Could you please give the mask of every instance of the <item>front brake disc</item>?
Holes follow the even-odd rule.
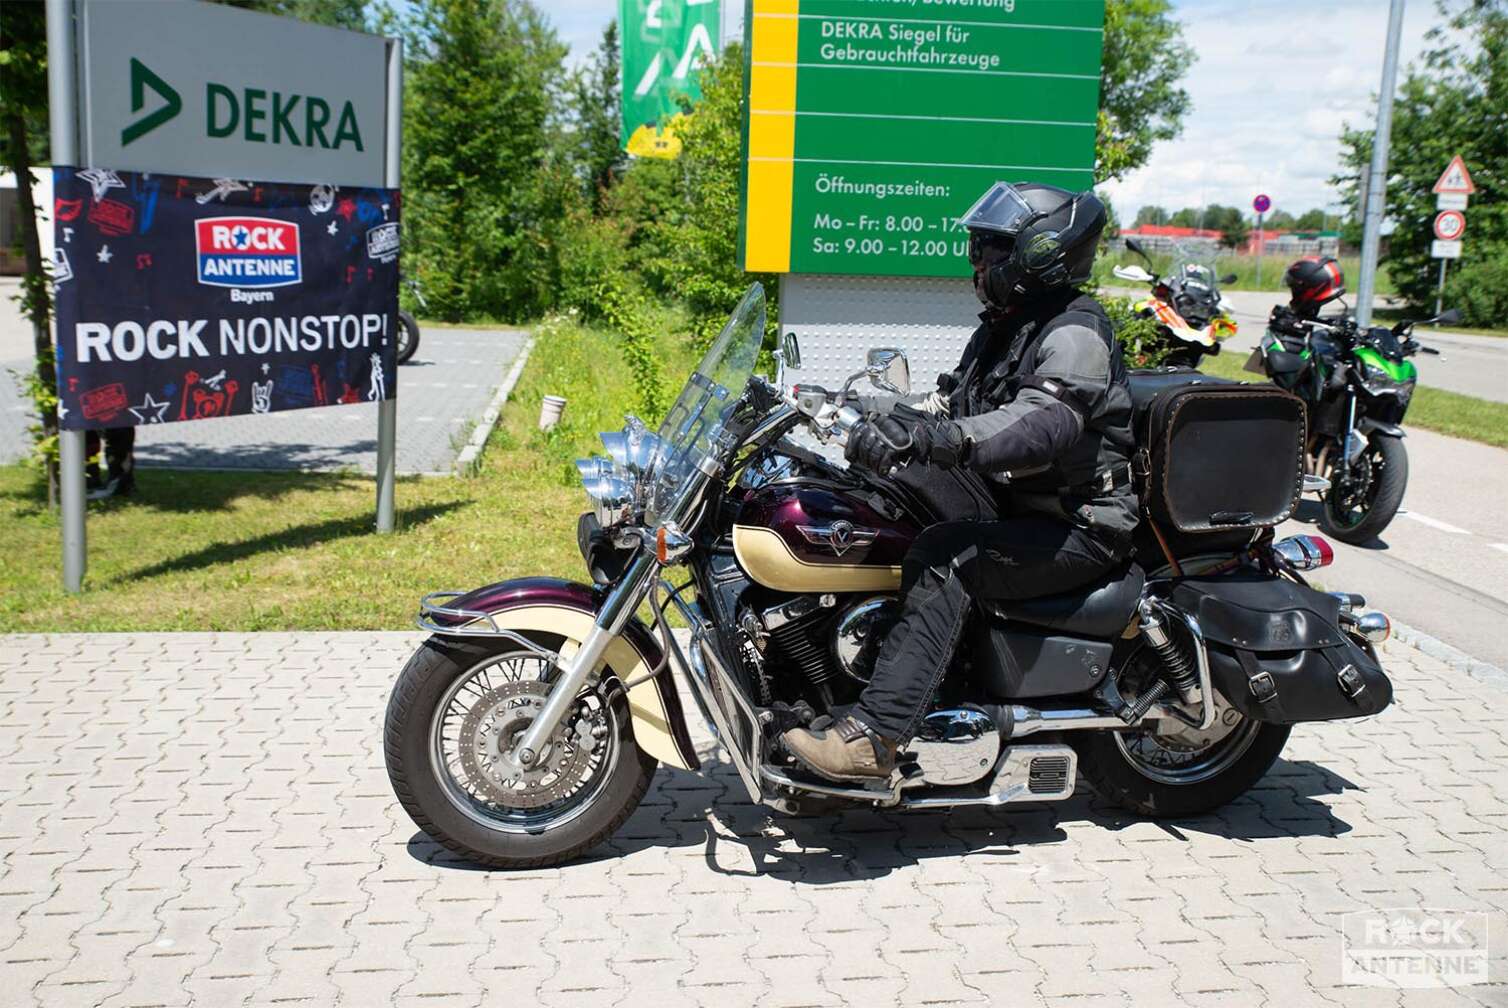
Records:
[[[544,707],[549,685],[539,681],[509,682],[488,690],[472,704],[461,724],[459,741],[460,761],[469,787],[481,798],[509,808],[526,809],[547,805],[567,796],[578,787],[589,769],[595,747],[592,732],[583,732],[576,723],[582,719],[575,713],[569,714],[552,733],[534,765],[525,768],[513,760],[512,752],[523,732]]]

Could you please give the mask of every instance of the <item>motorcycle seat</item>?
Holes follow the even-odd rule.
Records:
[[[1068,592],[1026,599],[996,602],[993,607],[998,615],[1004,618],[1088,637],[1107,639],[1119,636],[1129,623],[1145,584],[1145,572],[1134,560],[1113,568],[1096,580]]]

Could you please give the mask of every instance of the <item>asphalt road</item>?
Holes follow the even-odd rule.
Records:
[[[1410,476],[1402,512],[1370,547],[1355,547],[1336,542],[1336,563],[1315,574],[1327,589],[1357,592],[1366,597],[1370,605],[1483,661],[1508,669],[1508,508],[1508,451],[1412,428],[1404,441],[1409,454]],[[1319,505],[1306,500],[1297,519],[1284,525],[1279,535],[1315,530]]]

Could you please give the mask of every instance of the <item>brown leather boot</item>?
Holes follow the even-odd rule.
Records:
[[[804,765],[819,775],[835,781],[864,781],[889,777],[896,764],[897,743],[875,733],[851,717],[845,717],[826,730],[794,729],[783,734],[782,738],[789,751]]]

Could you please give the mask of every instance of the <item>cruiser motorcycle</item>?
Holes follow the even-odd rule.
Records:
[[[1137,265],[1116,267],[1111,271],[1117,278],[1150,285],[1151,296],[1135,304],[1135,308],[1142,315],[1156,320],[1161,335],[1171,349],[1163,361],[1163,365],[1196,367],[1202,356],[1219,354],[1221,340],[1235,334],[1238,328],[1228,304],[1219,293],[1219,284],[1236,282],[1234,273],[1217,278],[1211,261],[1200,253],[1181,244],[1176,246],[1172,269],[1167,276],[1158,276]],[[1129,250],[1141,256],[1151,266],[1153,261],[1137,241],[1127,238],[1125,244]]]
[[[1359,328],[1350,316],[1311,320],[1299,319],[1281,305],[1274,310],[1268,331],[1246,363],[1245,370],[1266,376],[1279,386],[1299,395],[1308,410],[1309,439],[1305,452],[1308,471],[1325,477],[1331,486],[1321,495],[1320,529],[1344,543],[1368,543],[1388,526],[1401,505],[1409,474],[1401,424],[1417,381],[1417,369],[1407,358],[1417,353],[1440,354],[1412,338],[1415,321],[1402,321],[1392,327]],[[1453,308],[1426,322],[1451,324],[1460,321],[1459,312]]]
[[[862,376],[894,395],[909,389],[908,363],[900,350],[870,350],[866,367],[840,389],[784,384],[785,367],[799,367],[799,343],[786,337],[774,382],[753,374],[765,327],[763,290],[753,285],[655,433],[636,419],[602,438],[608,455],[577,463],[594,508],[580,518],[578,540],[592,584],[536,576],[424,597],[417,622],[430,635],[405,666],[390,696],[383,745],[395,795],[418,826],[438,842],[482,866],[521,867],[561,864],[608,838],[638,806],[659,764],[695,771],[705,765],[689,734],[677,678],[731,761],[751,801],[804,815],[854,803],[901,812],[1058,801],[1073,795],[1080,772],[1105,797],[1146,816],[1188,816],[1221,806],[1249,788],[1271,767],[1295,722],[1376,714],[1392,693],[1373,648],[1389,625],[1358,596],[1311,591],[1299,572],[1328,562],[1328,546],[1313,536],[1274,542],[1272,532],[1301,492],[1302,405],[1282,390],[1158,372],[1137,381],[1148,443],[1141,456],[1149,485],[1176,487],[1179,500],[1154,495],[1135,558],[1076,592],[978,608],[930,711],[890,780],[842,785],[809,775],[781,748],[780,733],[796,724],[819,724],[856,700],[898,600],[902,559],[915,535],[939,516],[895,478],[829,460],[860,418],[848,390]],[[1221,433],[1230,439],[1211,460],[1188,454]],[[690,630],[688,644],[666,624],[672,609]]]

